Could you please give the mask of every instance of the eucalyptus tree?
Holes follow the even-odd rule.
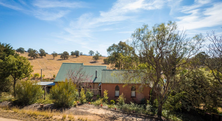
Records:
[[[154,98],[154,92],[158,102],[158,116],[161,117],[162,113],[162,107],[166,100],[170,92],[175,86],[178,81],[177,76],[180,71],[181,67],[185,64],[187,64],[192,56],[196,55],[200,48],[203,41],[202,35],[197,35],[192,38],[187,38],[184,31],[179,31],[175,22],[169,21],[167,24],[163,23],[154,25],[150,30],[147,24],[142,27],[137,29],[132,35],[132,45],[134,48],[136,53],[139,60],[139,65],[128,71],[132,74],[125,75],[125,80],[132,81],[137,81],[141,83],[141,87],[147,86],[147,85],[151,87],[151,105]],[[138,77],[139,74],[139,79]]]

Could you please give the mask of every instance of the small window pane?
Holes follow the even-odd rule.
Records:
[[[131,91],[131,96],[134,97],[136,96],[136,92],[135,91]]]
[[[115,96],[119,96],[119,91],[115,91]]]

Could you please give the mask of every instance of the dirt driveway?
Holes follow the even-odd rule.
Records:
[[[12,119],[4,118],[0,117],[0,121],[22,121],[20,120]]]

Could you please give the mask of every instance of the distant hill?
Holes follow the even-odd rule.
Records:
[[[54,56],[46,54],[46,57],[40,58],[42,57],[36,58],[38,59],[33,59],[29,57],[27,52],[23,53],[25,54],[19,54],[22,56],[27,57],[33,67],[34,72],[31,74],[37,73],[41,74],[41,67],[43,70],[43,75],[45,75],[45,78],[52,78],[55,73],[56,76],[58,72],[62,63],[66,62],[71,63],[84,63],[84,65],[103,65],[107,66],[108,69],[110,66],[106,64],[103,64],[103,59],[107,58],[106,57],[102,57],[95,63],[92,56],[87,56],[83,55],[76,58],[75,56],[69,56],[69,59],[65,60],[61,59],[59,54],[54,60],[53,57]]]

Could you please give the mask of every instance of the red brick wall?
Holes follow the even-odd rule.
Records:
[[[146,87],[142,90],[144,91],[139,91],[139,85],[137,84],[129,84],[125,86],[124,85],[124,84],[104,84],[104,83],[100,86],[102,86],[101,92],[103,97],[104,91],[104,90],[108,90],[108,94],[109,100],[117,100],[118,98],[119,97],[115,97],[115,87],[118,85],[119,87],[119,94],[120,96],[123,92],[125,99],[126,97],[126,103],[134,102],[135,103],[140,103],[140,102],[144,97],[146,100],[150,98],[149,97],[150,87]],[[136,97],[131,97],[131,88],[132,86],[136,86]]]

